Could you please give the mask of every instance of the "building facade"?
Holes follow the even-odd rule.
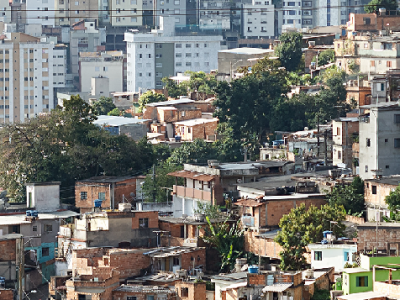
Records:
[[[274,18],[275,10],[272,1],[253,0],[251,4],[243,4],[242,15],[242,35],[246,38],[273,38],[275,35],[275,16]]]
[[[145,91],[151,89],[163,88],[161,78],[174,75],[188,71],[203,71],[208,73],[212,70],[217,69],[218,65],[217,53],[220,49],[221,36],[175,36],[175,19],[170,17],[161,18],[160,30],[155,30],[150,33],[143,33],[125,32],[125,39],[127,46],[127,91],[134,92]]]
[[[387,102],[362,107],[370,109],[370,113],[361,116],[359,125],[360,131],[359,139],[360,143],[359,158],[359,167],[360,177],[365,180],[374,178],[374,176],[379,175],[387,176],[391,175],[400,174],[400,139],[398,135],[399,131],[400,117],[400,107],[396,104]]]
[[[0,122],[5,123],[22,122],[43,112],[48,112],[54,108],[53,93],[53,82],[52,78],[53,70],[53,53],[54,45],[50,43],[43,43],[37,38],[21,33],[10,33],[2,37],[0,45]]]

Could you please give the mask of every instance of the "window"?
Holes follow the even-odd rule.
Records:
[[[177,62],[176,65],[176,67],[181,67],[182,65],[182,63],[181,62]]]
[[[43,247],[42,250],[42,256],[44,257],[45,256],[49,256],[50,254],[50,253],[49,249],[50,251],[49,247]]]
[[[389,142],[388,141],[388,139],[385,139],[385,143]]]
[[[98,195],[98,199],[103,200],[105,200],[105,192],[99,192]]]
[[[295,6],[295,2],[287,2],[287,6]]]
[[[386,50],[392,50],[392,43],[384,43],[383,46],[385,47],[382,47]]]
[[[314,251],[314,260],[317,261],[322,261],[322,251]]]
[[[370,61],[370,65],[371,67],[375,67],[375,61]]]
[[[148,218],[140,218],[139,221],[139,228],[148,228]]]
[[[188,288],[183,288],[182,286],[181,291],[181,297],[188,297]]]
[[[338,151],[338,159],[341,159],[342,157],[342,152],[340,151]]]
[[[191,66],[191,62],[186,62],[186,66]]]
[[[147,299],[145,300],[154,300],[154,298],[155,300],[154,295],[147,295]]]
[[[372,194],[377,194],[377,186],[373,185],[371,185],[372,190]]]
[[[288,15],[296,15],[296,11],[294,10],[289,10],[288,13]]]
[[[370,25],[371,21],[370,18],[366,17],[364,17],[363,20],[364,25]]]
[[[148,54],[148,58],[151,58],[151,54]]]
[[[87,200],[87,192],[81,192],[80,195],[81,200]]]
[[[176,53],[175,57],[176,55],[176,58],[178,58],[182,57],[182,53]]]
[[[345,262],[349,262],[350,260],[350,253],[348,252],[344,252],[344,260]]]
[[[386,67],[391,68],[392,66],[392,62],[391,61],[387,61],[386,63]]]
[[[368,287],[368,276],[357,276],[356,279],[356,286],[359,287]]]
[[[181,116],[184,117],[185,115],[185,111],[181,111]]]
[[[389,165],[386,165],[385,168],[388,169],[389,169]]]
[[[18,233],[19,235],[20,231],[20,225],[12,225],[11,227],[10,225],[9,232],[10,233]]]
[[[162,48],[162,44],[158,43],[154,46],[156,46],[156,49],[161,49]]]
[[[395,114],[394,117],[394,123],[399,124],[400,122],[400,114]]]
[[[32,230],[33,232],[37,232],[37,225],[33,225]]]
[[[131,22],[137,22],[137,18],[135,17],[131,17]]]
[[[368,165],[365,165],[365,172],[368,172]]]
[[[52,232],[52,225],[50,224],[44,224],[44,231],[47,232]]]
[[[366,146],[369,147],[370,147],[371,143],[371,141],[368,137],[366,140]]]
[[[187,57],[191,57],[191,53],[186,53],[185,57],[186,56]]]
[[[180,0],[175,0],[174,3],[176,5],[180,5]]]
[[[174,47],[178,48],[182,48],[182,44],[176,44],[176,46]]]
[[[189,126],[187,129],[187,133],[191,133],[191,128]]]
[[[127,298],[125,299],[130,300],[137,300],[137,297],[135,296],[127,296]]]
[[[395,138],[394,141],[394,148],[400,148],[400,138]]]
[[[186,48],[191,48],[191,44],[186,44]]]

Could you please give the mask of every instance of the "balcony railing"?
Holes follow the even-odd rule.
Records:
[[[185,197],[202,200],[209,201],[211,201],[212,197],[211,196],[211,191],[200,190],[198,189],[179,186],[174,185],[173,188],[173,193],[181,197]]]

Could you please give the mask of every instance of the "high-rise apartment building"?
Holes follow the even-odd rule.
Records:
[[[242,9],[242,35],[246,38],[274,38],[275,34],[275,22],[274,18],[275,12],[274,6],[271,0],[253,0],[251,4],[243,4]]]
[[[21,33],[8,33],[0,38],[0,123],[22,122],[42,112],[47,112],[54,108],[53,97],[53,82],[52,78],[53,70],[53,52],[54,44],[40,42],[40,39]]]
[[[55,0],[26,0],[26,24],[38,24],[51,26],[55,26]]]
[[[68,25],[70,26],[82,20],[86,20],[97,21],[99,17],[99,0],[47,0],[55,2],[55,25]],[[29,1],[40,1],[38,0],[26,0]],[[47,1],[43,0],[41,1]]]
[[[143,21],[142,20],[143,4],[143,0],[109,0],[112,9],[110,11],[110,22],[112,26],[120,26],[125,27],[138,26],[142,26]]]
[[[160,30],[154,30],[149,33],[145,33],[125,32],[125,39],[127,46],[127,90],[134,92],[144,91],[149,89],[162,88],[161,78],[174,75],[188,71],[200,71],[209,72],[218,68],[218,52],[221,48],[220,44],[222,40],[222,36],[200,36],[196,35],[184,36],[179,36],[175,35],[175,21],[174,16],[170,17],[160,17]]]
[[[200,29],[219,30],[227,30],[231,29],[231,2],[223,0],[198,0],[198,6],[197,10],[199,27]],[[173,1],[179,1],[175,0]]]

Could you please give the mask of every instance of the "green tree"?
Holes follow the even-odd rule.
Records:
[[[294,71],[298,69],[302,56],[302,34],[295,32],[291,32],[289,33],[283,33],[279,38],[281,43],[277,46],[275,52],[279,59],[283,67],[285,67],[287,71]]]
[[[329,49],[321,52],[318,57],[318,65],[321,66],[331,63],[335,61],[335,53],[333,49]],[[317,59],[315,58],[314,58],[313,61]]]
[[[180,96],[187,96],[188,92],[188,89],[186,84],[177,84],[174,80],[167,78],[169,77],[165,77],[161,80],[164,84],[165,88],[168,92],[168,96],[172,98],[177,98]]]
[[[148,90],[150,91],[147,91],[139,97],[139,102],[138,100],[139,106],[139,112],[143,112],[144,107],[145,109],[146,104],[150,103],[166,101],[167,100],[165,96],[163,94],[157,93],[153,93],[155,92]]]
[[[225,220],[224,222],[212,224],[209,217],[205,217],[209,226],[205,228],[206,234],[201,238],[208,243],[219,252],[221,262],[220,267],[221,271],[227,271],[231,269],[235,263],[236,259],[240,257],[243,253],[244,247],[244,237],[243,232],[240,228],[239,222],[233,224],[229,223]]]
[[[356,177],[350,185],[337,185],[332,189],[331,193],[327,194],[327,200],[332,207],[342,205],[345,209],[348,214],[357,213],[361,213],[365,209],[364,200],[364,190],[360,188],[362,181],[359,177]]]
[[[244,77],[234,80],[230,83],[223,81],[219,83],[216,89],[217,96],[214,104],[217,108],[214,115],[219,118],[220,122],[225,124],[232,129],[232,137],[235,139],[249,141],[254,134],[257,138],[258,142],[262,142],[265,135],[270,129],[271,114],[276,103],[282,99],[285,99],[288,91],[289,91],[286,78],[286,72],[278,68],[277,64],[265,58],[253,67],[252,73],[247,73]]]
[[[117,108],[115,108],[113,109],[106,114],[109,116],[121,116],[122,112]]]
[[[210,159],[217,159],[217,154],[212,144],[205,141],[201,139],[196,139],[192,142],[188,143],[183,143],[181,147],[175,149],[168,160],[169,163],[177,165],[181,165],[187,163],[206,163]]]
[[[368,5],[364,6],[364,9],[366,13],[377,13],[379,12],[379,8],[386,8],[387,11],[396,11],[398,6],[397,1],[395,0],[373,0],[369,2]]]
[[[15,201],[23,201],[25,197],[25,191],[24,186],[26,182],[61,181],[61,198],[63,202],[73,203],[74,197],[74,181],[100,175],[135,175],[148,169],[156,158],[151,145],[141,142],[137,143],[125,136],[112,136],[106,130],[101,130],[91,122],[95,119],[90,113],[91,107],[78,96],[74,96],[71,100],[64,101],[64,110],[58,109],[52,111],[46,115],[33,118],[28,122],[20,124],[9,124],[0,129],[0,154],[4,158],[0,162],[0,186],[7,190],[9,197]],[[132,153],[136,154],[132,158]]]
[[[222,216],[222,214],[218,206],[212,204],[199,202],[197,205],[198,205],[198,207],[194,209],[194,213],[197,214],[203,214],[211,220],[214,219],[220,219]]]
[[[115,103],[114,105],[113,100],[111,97],[107,97],[101,96],[98,101],[97,101],[92,105],[94,113],[97,115],[106,115],[111,111],[116,108]]]
[[[154,177],[152,168],[147,175],[142,186],[143,194],[145,200],[151,202],[167,202],[168,196],[172,190],[173,185],[183,185],[183,179],[181,178],[176,179],[175,177],[169,176],[166,174],[176,171],[184,169],[181,165],[177,165],[166,162],[160,162],[155,168],[155,175]]]
[[[342,236],[345,226],[340,222],[344,220],[346,215],[343,206],[337,206],[333,207],[329,205],[324,205],[319,209],[312,205],[308,210],[303,203],[299,206],[291,210],[289,214],[282,217],[279,224],[281,230],[275,239],[278,244],[282,246],[283,250],[280,254],[281,260],[281,268],[284,270],[300,270],[305,266],[306,262],[304,255],[307,245],[322,240],[323,236],[323,231],[331,229],[336,236]],[[338,222],[332,226],[330,221]]]
[[[184,73],[186,74],[184,75],[190,75],[190,79],[188,85],[189,88],[191,92],[198,92],[206,94],[212,94],[217,86],[218,83],[215,76],[211,74],[206,74],[206,73],[202,71],[196,72],[188,71]]]
[[[398,221],[400,220],[400,185],[393,191],[391,191],[389,195],[385,197],[385,202],[388,206],[388,208],[390,211],[391,219]]]

